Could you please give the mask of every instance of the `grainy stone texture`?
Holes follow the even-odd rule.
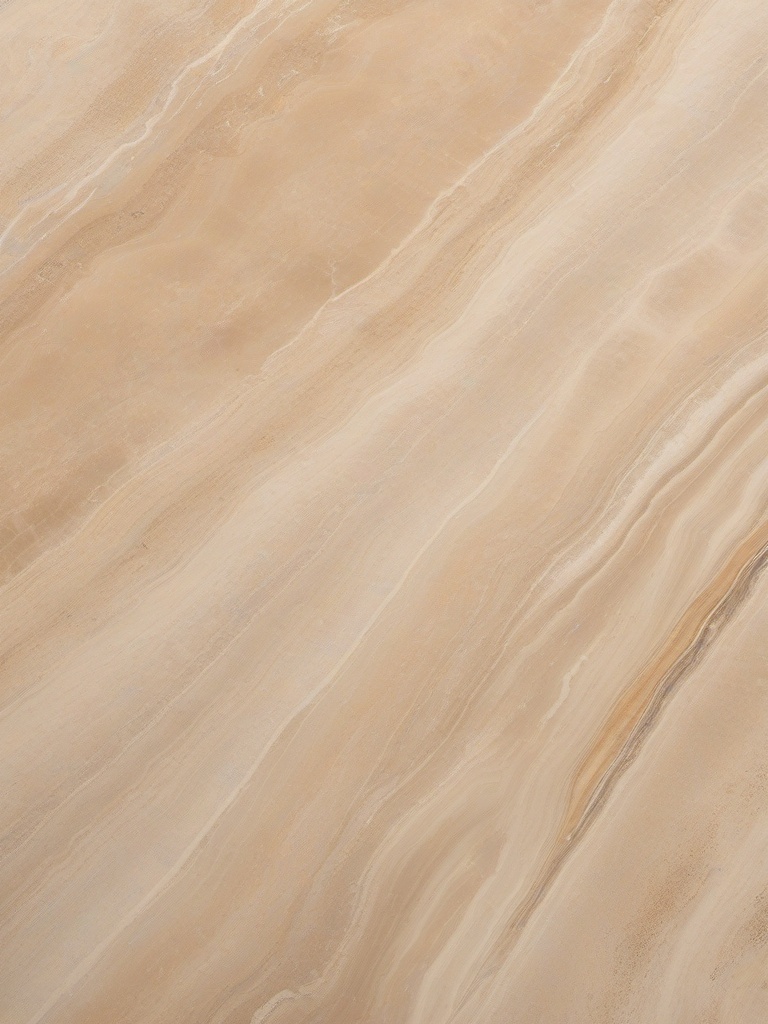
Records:
[[[10,1024],[765,1024],[768,1014],[768,15],[766,0],[507,0],[5,0],[0,12],[0,1020]]]

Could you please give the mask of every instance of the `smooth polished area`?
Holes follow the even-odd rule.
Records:
[[[1,1024],[764,1024],[768,1019],[768,3],[752,0],[1,0],[0,15],[0,1013]]]

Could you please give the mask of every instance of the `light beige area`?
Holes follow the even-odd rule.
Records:
[[[764,1024],[768,1015],[768,9],[761,0],[452,0],[4,0],[0,19],[0,1022],[27,1024]]]

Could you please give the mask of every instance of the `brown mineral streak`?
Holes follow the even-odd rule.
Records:
[[[595,821],[619,780],[639,754],[650,730],[654,727],[666,703],[697,665],[750,593],[768,563],[768,526],[767,522],[745,540],[725,567],[686,612],[660,654],[629,689],[614,709],[575,774],[567,815],[549,859],[531,892],[521,903],[510,925],[510,931],[519,934],[557,876],[569,855]]]
[[[760,0],[94,0],[0,0],[0,950],[0,1024],[761,1024],[767,1020],[768,624],[768,6]]]
[[[616,780],[636,755],[647,732],[653,726],[664,703],[697,664],[750,592],[756,579],[768,563],[768,522],[746,539],[716,578],[688,609],[659,655],[621,699],[590,749],[575,778],[569,811],[564,827],[565,838],[570,842],[578,839],[608,795]]]

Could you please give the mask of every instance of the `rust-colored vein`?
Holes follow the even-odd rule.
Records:
[[[574,782],[568,814],[563,827],[563,835],[574,839],[589,823],[608,791],[617,772],[622,772],[637,754],[642,741],[656,720],[665,701],[694,666],[698,663],[743,601],[768,560],[768,523],[764,523],[739,546],[725,566],[686,611],[663,648],[615,707],[582,763]]]
[[[485,978],[499,967],[500,961],[509,951],[558,876],[566,861],[594,823],[620,778],[637,757],[666,704],[720,636],[724,628],[748,597],[768,563],[768,522],[764,522],[744,540],[727,563],[681,618],[665,645],[616,706],[581,763],[572,787],[569,806],[551,855],[543,867],[536,882],[509,922],[492,958],[484,966],[481,977]]]

